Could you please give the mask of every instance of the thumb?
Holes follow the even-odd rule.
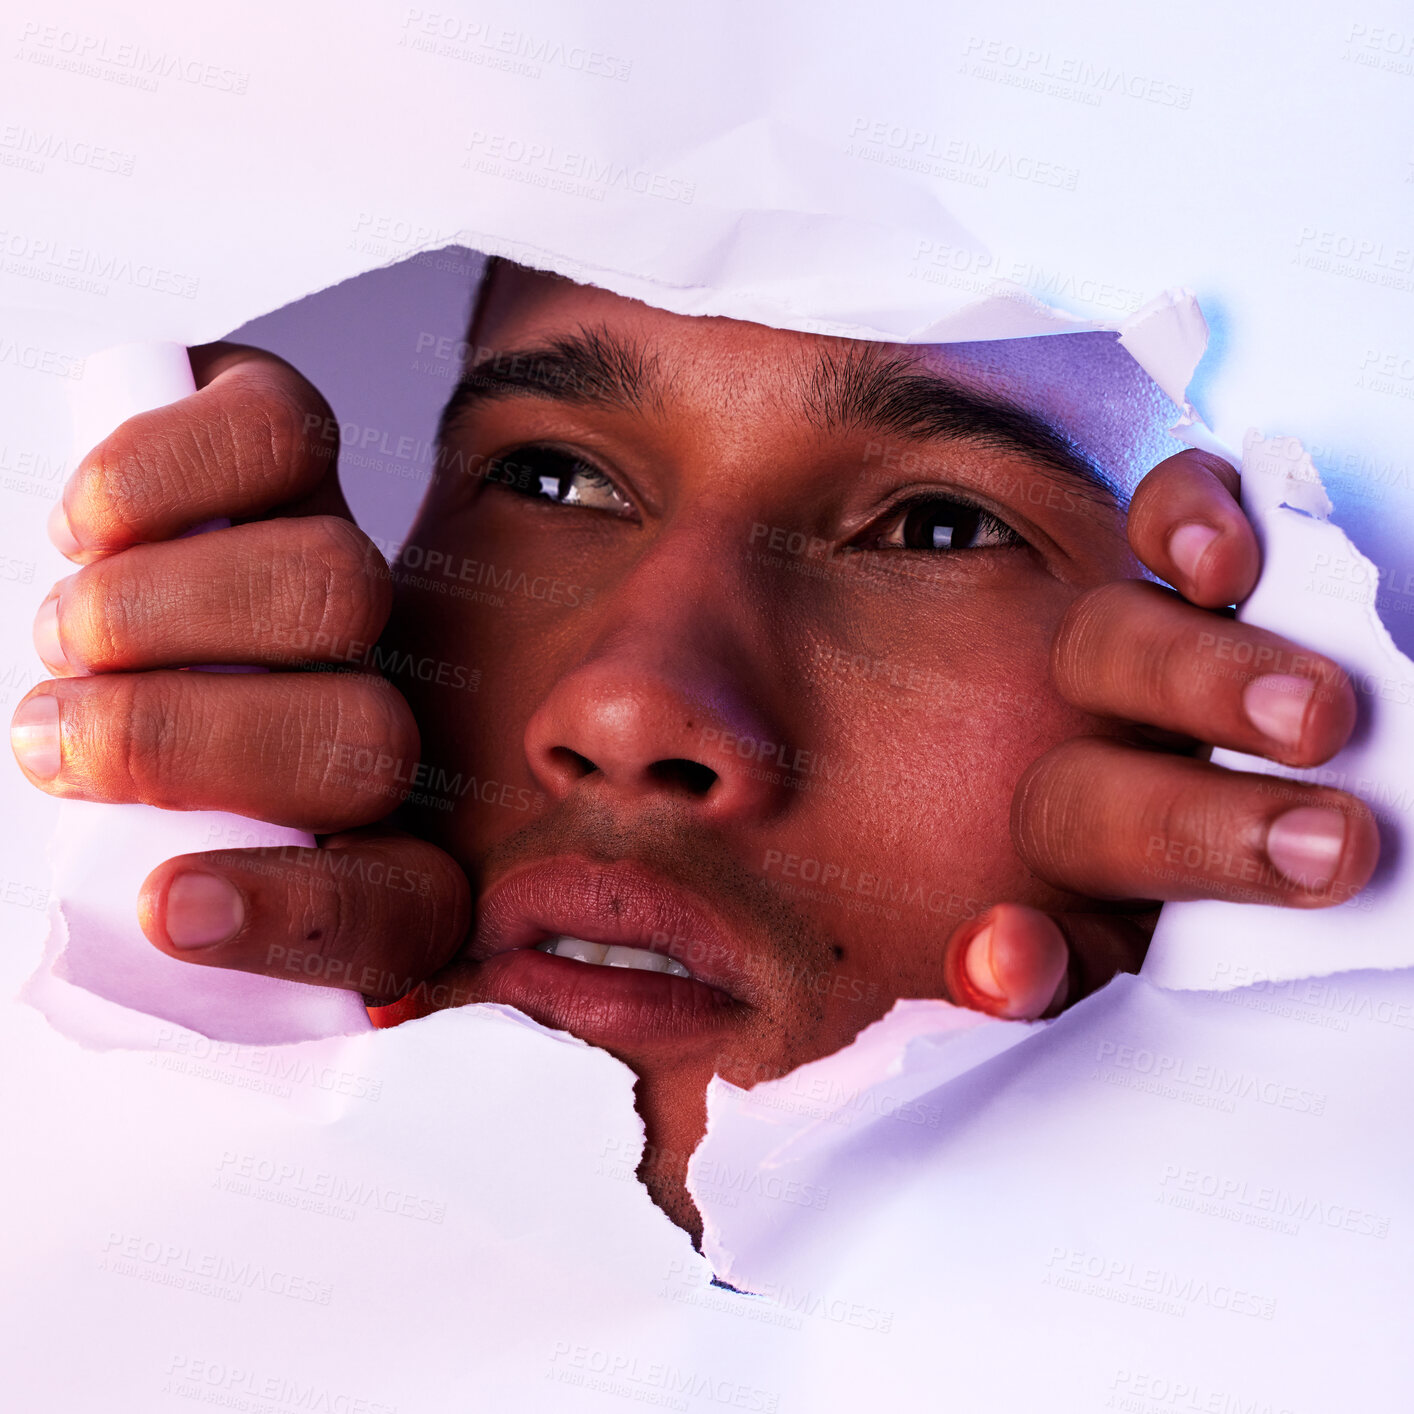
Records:
[[[1049,915],[1022,904],[1001,903],[957,927],[949,941],[945,972],[949,994],[958,1005],[1006,1019],[1034,1019],[1063,1005],[1069,988],[1070,948],[1058,925]]]

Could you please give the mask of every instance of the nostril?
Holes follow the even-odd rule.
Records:
[[[572,781],[577,781],[599,770],[594,762],[574,751],[564,747],[553,747],[548,753],[553,765]]]
[[[678,792],[699,797],[706,796],[718,779],[717,773],[700,763],[686,759],[671,758],[653,762],[647,769],[648,776],[657,785]]]

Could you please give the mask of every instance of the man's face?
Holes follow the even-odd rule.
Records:
[[[1060,615],[1081,590],[1137,572],[1124,540],[1123,509],[1087,461],[1121,487],[1158,456],[1167,403],[1107,334],[933,347],[874,345],[664,313],[598,290],[502,266],[482,298],[471,342],[477,364],[447,412],[440,471],[403,555],[391,642],[442,668],[406,689],[423,732],[422,763],[409,822],[464,864],[479,900],[474,941],[423,993],[424,1006],[498,1000],[604,1047],[633,1066],[663,1171],[679,1171],[701,1128],[704,1089],[714,1073],[747,1085],[838,1049],[901,997],[947,997],[943,946],[960,923],[1004,899],[1060,913],[1084,903],[1040,883],[1015,856],[1008,827],[1013,787],[1029,763],[1061,739],[1108,728],[1063,703],[1048,685],[1048,649]]]

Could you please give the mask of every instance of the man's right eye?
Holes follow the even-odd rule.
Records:
[[[488,463],[485,473],[486,481],[532,499],[542,499],[558,505],[586,508],[629,519],[637,518],[633,505],[605,472],[573,451],[552,446],[530,445],[505,452]]]

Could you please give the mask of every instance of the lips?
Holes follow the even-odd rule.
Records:
[[[640,864],[624,861],[604,864],[564,855],[518,867],[494,883],[481,901],[477,929],[467,952],[478,997],[513,1005],[546,1024],[567,1030],[598,1045],[632,1047],[634,1042],[678,1041],[720,1030],[748,1010],[752,951],[703,901]],[[609,967],[539,950],[557,939],[575,939],[608,947],[639,949],[668,958],[687,970],[688,977],[630,967]]]

